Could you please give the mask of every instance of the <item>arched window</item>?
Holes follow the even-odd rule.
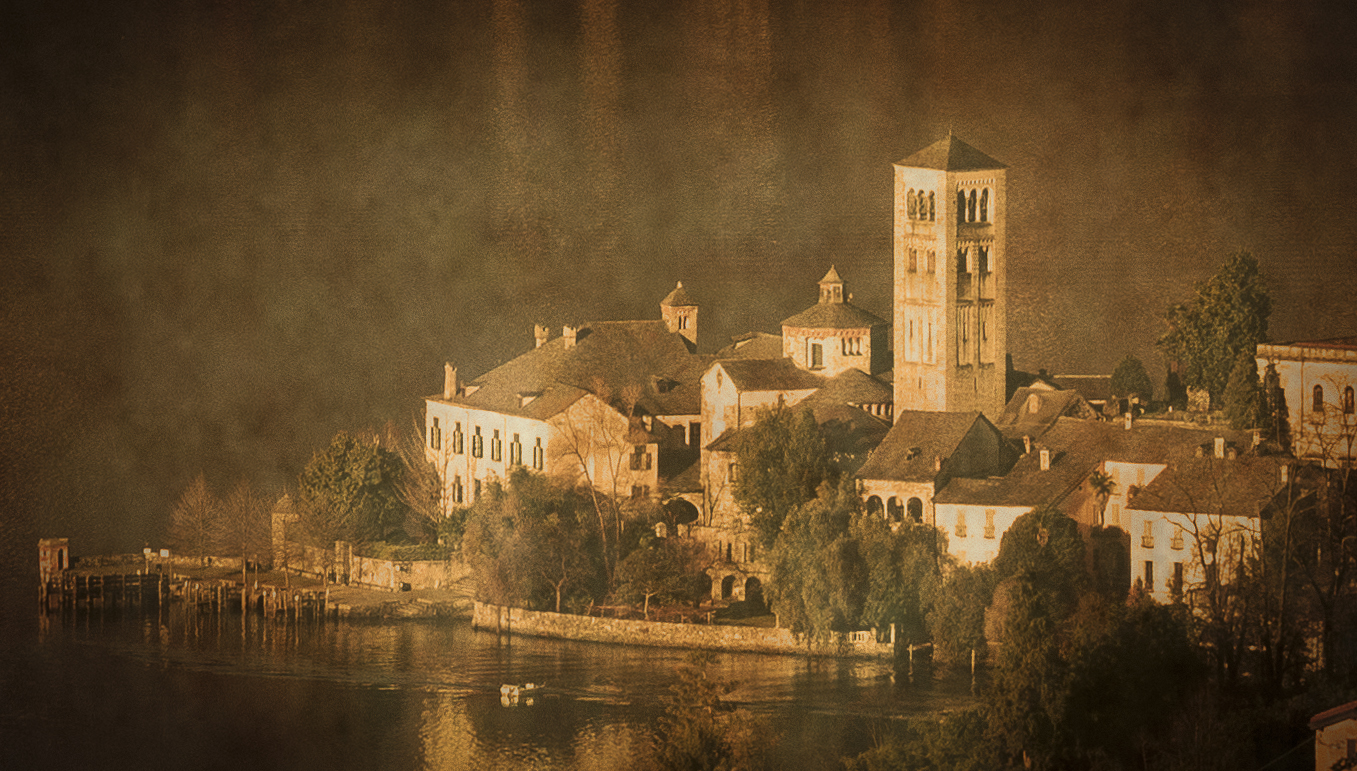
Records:
[[[988,222],[989,192],[988,188],[981,191],[979,207],[979,221],[984,222]]]
[[[935,221],[935,208],[934,193],[929,191],[927,202],[927,219],[930,221]]]
[[[957,219],[958,223],[966,221],[966,210],[967,206],[966,201],[966,195],[964,191],[958,189],[957,196]]]
[[[978,269],[980,273],[987,273],[990,271],[989,262],[989,248],[981,246],[978,250]]]
[[[1354,414],[1355,405],[1354,404],[1354,388],[1351,386],[1347,386],[1344,391],[1343,402],[1343,413],[1349,415]]]
[[[916,219],[918,216],[918,205],[915,192],[912,189],[907,192],[906,206],[907,210],[907,217],[910,219]]]
[[[907,501],[906,508],[906,513],[910,520],[916,523],[922,523],[923,509],[923,502],[917,497],[912,497]]]
[[[977,215],[977,194],[975,190],[971,190],[969,196],[967,210],[967,221],[972,222],[976,221]]]
[[[869,497],[866,504],[867,512],[870,515],[875,516],[879,516],[883,514],[883,505],[880,497],[874,495]]]
[[[957,273],[962,274],[967,273],[967,248],[959,248],[957,251]]]
[[[927,256],[927,270],[930,274],[936,272],[936,250],[929,250]]]
[[[910,248],[908,254],[908,272],[917,272],[918,254],[918,249]]]
[[[724,599],[728,599],[732,596],[735,582],[735,576],[729,575],[722,579],[721,586],[721,597]]]
[[[899,501],[897,497],[891,496],[887,503],[887,519],[891,522],[899,522],[902,518],[902,509]]]
[[[1313,389],[1312,411],[1317,412],[1323,412],[1324,397],[1322,385],[1315,385]]]

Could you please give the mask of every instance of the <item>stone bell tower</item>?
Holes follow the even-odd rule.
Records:
[[[993,421],[1004,408],[1006,392],[1006,166],[950,135],[894,165],[894,273],[893,310],[894,398],[896,410],[981,411]]]

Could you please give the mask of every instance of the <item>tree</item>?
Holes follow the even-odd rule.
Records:
[[[324,518],[337,525],[337,536],[354,541],[385,540],[396,533],[404,522],[407,509],[397,494],[401,480],[402,468],[400,459],[394,452],[382,447],[376,436],[360,438],[339,431],[326,450],[313,456],[299,479],[299,495],[302,504],[314,514],[324,511]]]
[[[851,629],[859,623],[867,580],[867,568],[858,542],[849,531],[852,518],[859,510],[860,503],[850,479],[838,488],[822,487],[820,495],[797,508],[788,516],[769,556],[773,579],[765,591],[770,605],[777,615],[779,624],[805,636],[808,644],[828,639],[833,632]]]
[[[1133,355],[1127,355],[1117,366],[1113,373],[1111,380],[1111,386],[1113,397],[1138,397],[1142,402],[1149,403],[1153,397],[1153,384],[1141,361]]]
[[[810,409],[790,409],[780,404],[774,408],[760,408],[754,422],[739,433],[736,451],[739,474],[734,486],[734,498],[750,518],[764,548],[771,548],[789,514],[798,507],[813,499],[822,483],[837,484],[837,477],[826,443]]]
[[[857,550],[864,562],[866,583],[859,624],[882,630],[894,624],[902,639],[908,643],[924,642],[928,635],[926,617],[931,587],[938,582],[938,541],[941,535],[933,526],[907,521],[894,530],[879,516],[856,513],[850,521],[850,536],[857,541]]]
[[[621,561],[615,575],[616,587],[613,594],[624,602],[641,602],[644,614],[647,619],[651,599],[657,599],[663,602],[692,602],[701,594],[703,571],[710,564],[705,545],[691,538],[644,538],[642,544]]]
[[[973,650],[984,656],[987,650],[985,630],[985,611],[990,605],[995,591],[996,573],[991,565],[951,566],[941,581],[934,582],[930,587],[927,620],[934,644],[935,658],[941,661],[963,661]]]
[[[711,677],[707,670],[717,659],[711,652],[696,652],[688,656],[685,664],[678,669],[679,680],[671,689],[672,696],[661,723],[661,731],[654,744],[649,766],[666,771],[756,771],[767,766],[767,758],[771,751],[771,732],[765,723],[744,710],[730,710],[722,701],[722,697],[734,689],[735,684]]]
[[[169,539],[175,549],[203,560],[219,545],[222,529],[222,504],[209,488],[204,475],[200,473],[184,491],[172,512]]]
[[[222,504],[222,544],[227,553],[241,557],[242,582],[248,582],[247,565],[249,561],[259,562],[271,550],[270,509],[268,502],[257,493],[247,480],[240,480]]]
[[[1189,303],[1172,306],[1163,318],[1169,329],[1158,341],[1159,348],[1170,361],[1178,363],[1182,382],[1185,387],[1206,389],[1214,400],[1222,396],[1231,370],[1241,351],[1254,352],[1260,342],[1266,342],[1271,301],[1255,258],[1247,252],[1240,252],[1227,261],[1212,278],[1197,285],[1196,295]]]
[[[1232,428],[1238,430],[1252,429],[1260,426],[1260,419],[1267,414],[1262,408],[1262,398],[1255,357],[1251,351],[1241,351],[1231,371],[1223,396],[1224,410]]]
[[[447,465],[453,456],[449,450],[440,449],[434,457],[442,464],[444,473],[440,475],[438,465],[426,455],[426,443],[422,428],[415,420],[412,425],[399,434],[388,426],[388,444],[394,447],[402,468],[394,489],[396,496],[406,508],[405,534],[416,541],[429,542],[436,540],[445,520],[450,514],[443,481],[447,476]]]

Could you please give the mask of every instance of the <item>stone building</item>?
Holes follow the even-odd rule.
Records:
[[[830,270],[819,283],[819,300],[816,305],[783,321],[782,326],[783,356],[802,369],[831,377],[850,369],[856,369],[867,375],[878,374],[886,357],[872,352],[884,352],[887,344],[888,325],[884,320],[852,304],[844,283],[832,265]]]
[[[1297,458],[1317,462],[1331,468],[1351,467],[1357,457],[1357,398],[1353,394],[1357,387],[1357,337],[1258,345],[1256,364],[1264,382],[1274,377],[1283,394],[1284,406],[1277,417],[1285,418],[1289,427],[1291,450]]]
[[[980,411],[993,421],[1006,402],[1006,166],[951,135],[894,165],[894,400],[897,410]]]

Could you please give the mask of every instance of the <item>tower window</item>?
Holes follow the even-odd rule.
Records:
[[[918,250],[913,248],[908,250],[908,271],[912,273],[917,272],[918,264]]]
[[[979,221],[984,222],[988,222],[989,194],[988,188],[981,191],[979,206]]]
[[[967,204],[967,221],[972,222],[976,221],[977,213],[977,195],[975,190],[971,190],[969,195]]]
[[[927,218],[930,222],[935,220],[935,208],[934,193],[929,191],[927,199],[927,204],[928,214]]]
[[[927,256],[927,272],[931,274],[936,272],[936,250],[929,250]]]
[[[964,274],[968,272],[967,259],[967,254],[968,250],[965,248],[959,248],[957,251],[957,272],[960,274]]]
[[[989,248],[982,246],[978,248],[978,269],[981,274],[990,272],[989,261]]]
[[[918,205],[915,192],[914,190],[910,189],[907,194],[906,199],[907,217],[910,219],[914,219],[918,218]]]
[[[957,195],[957,223],[966,222],[966,207],[967,209],[966,195],[964,191],[958,190]]]

